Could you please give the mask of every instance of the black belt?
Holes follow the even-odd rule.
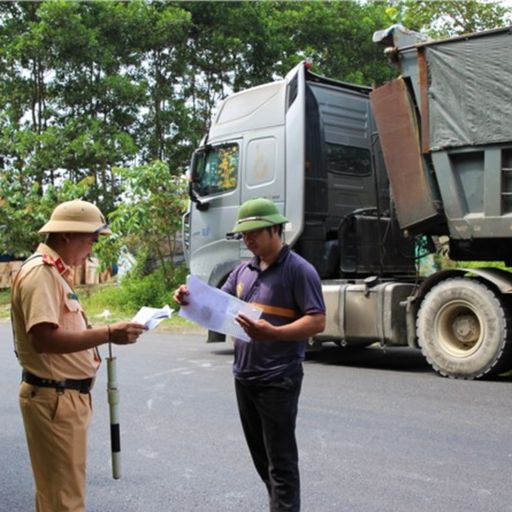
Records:
[[[62,391],[66,389],[78,390],[80,393],[85,394],[89,393],[93,383],[93,378],[79,379],[68,379],[59,381],[41,378],[24,370],[22,372],[22,380],[27,383],[36,386],[54,388],[59,391]]]

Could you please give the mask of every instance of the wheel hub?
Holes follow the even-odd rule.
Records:
[[[475,317],[471,315],[460,315],[454,320],[453,325],[453,331],[458,340],[462,343],[466,344],[470,344],[475,343],[478,339],[480,332],[479,324]]]
[[[435,323],[437,327],[440,343],[448,353],[459,356],[468,355],[477,349],[482,338],[482,325],[476,312],[470,307],[462,301],[454,301],[441,309]]]

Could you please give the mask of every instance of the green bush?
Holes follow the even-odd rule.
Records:
[[[79,294],[82,302],[90,320],[94,323],[104,316],[104,312],[108,310],[108,315],[105,320],[113,321],[131,318],[142,306],[163,307],[166,303],[175,310],[179,307],[173,302],[173,292],[180,284],[185,282],[188,271],[184,264],[175,269],[173,282],[169,287],[163,277],[163,272],[160,268],[147,275],[141,275],[136,269],[123,277],[118,285],[110,284],[100,286]]]
[[[119,294],[117,300],[124,305],[125,308],[136,311],[142,306],[161,307],[167,304],[173,308],[173,293],[176,287],[185,281],[188,270],[183,264],[175,269],[173,277],[169,286],[168,275],[166,280],[164,269],[158,268],[149,274],[144,275],[135,270],[131,272],[121,280],[119,288]]]
[[[10,289],[2,289],[4,290],[0,290],[0,320],[4,320],[10,318]]]

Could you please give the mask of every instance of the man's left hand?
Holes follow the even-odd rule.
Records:
[[[235,319],[250,338],[254,340],[268,340],[270,341],[276,339],[276,327],[263,319],[253,320],[245,315],[240,313],[236,317]]]

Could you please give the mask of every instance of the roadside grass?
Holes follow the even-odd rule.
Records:
[[[0,292],[0,321],[6,321],[10,319],[10,289],[2,289]]]
[[[77,294],[91,324],[111,323],[124,320],[128,320],[133,317],[136,312],[132,307],[126,305],[123,301],[119,288],[113,283],[106,283],[108,284],[78,286],[76,289]]]

